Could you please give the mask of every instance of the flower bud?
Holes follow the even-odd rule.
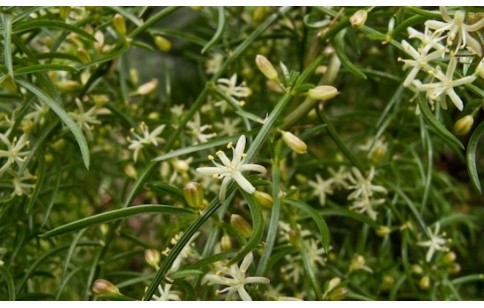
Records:
[[[167,39],[161,36],[157,36],[154,40],[155,44],[159,49],[160,51],[164,52],[168,52],[170,51],[172,47],[172,43]]]
[[[232,226],[237,232],[237,233],[243,237],[248,238],[251,236],[252,232],[252,228],[250,224],[241,216],[236,214],[232,214],[230,220],[230,222]]]
[[[69,6],[60,6],[59,9],[59,14],[61,18],[65,20],[66,19],[68,18],[71,11],[71,7]]]
[[[230,236],[228,234],[224,234],[221,239],[220,244],[220,248],[221,246],[222,251],[228,251],[232,249],[232,244]]]
[[[268,193],[257,191],[255,191],[254,196],[256,200],[262,207],[270,209],[271,207],[272,209],[273,201],[272,197]]]
[[[261,55],[257,55],[255,61],[257,66],[262,73],[270,80],[274,81],[278,81],[279,79],[277,71],[275,69],[270,61],[265,57]]]
[[[158,269],[161,258],[159,251],[158,251],[154,249],[149,249],[145,250],[145,260],[147,264],[156,269]]]
[[[343,287],[342,288],[338,288],[329,294],[329,299],[333,301],[338,301],[343,300],[346,296],[348,292],[347,288]]]
[[[392,276],[388,275],[385,275],[382,280],[382,284],[381,286],[383,290],[390,290],[393,285],[395,280]]]
[[[126,34],[126,22],[124,16],[123,16],[120,14],[116,14],[113,19],[113,24],[116,31],[118,33],[123,36]]]
[[[77,53],[78,58],[82,61],[81,62],[85,64],[91,62],[91,58],[90,56],[84,48],[78,48]]]
[[[127,176],[133,179],[136,179],[138,174],[137,175],[137,171],[133,164],[129,163],[124,167],[124,171]]]
[[[335,277],[329,281],[328,286],[326,290],[326,292],[330,292],[334,289],[341,283],[341,279],[339,277]]]
[[[281,130],[282,138],[283,141],[294,151],[299,154],[305,154],[307,150],[307,146],[303,141],[293,134],[289,132]]]
[[[154,91],[156,88],[158,84],[158,80],[156,79],[154,79],[142,85],[138,88],[137,93],[141,95],[146,95]]]
[[[430,280],[429,276],[425,276],[421,278],[419,282],[419,287],[423,290],[425,290],[429,288],[430,284]]]
[[[422,274],[423,270],[421,266],[417,264],[415,264],[411,266],[411,269],[412,273],[419,275]]]
[[[194,182],[189,182],[184,188],[183,190],[185,199],[190,207],[198,209],[203,209],[204,207],[204,201],[203,203],[204,196],[204,192],[203,188],[200,183]]]
[[[35,123],[32,120],[24,118],[21,123],[20,127],[22,131],[26,134],[31,134],[35,127]]]
[[[452,264],[456,259],[456,254],[454,252],[450,251],[445,254],[443,258],[443,262],[446,264]]]
[[[81,88],[81,84],[79,82],[71,80],[66,80],[64,81],[60,81],[56,83],[57,88],[64,92],[72,92],[77,90]]]
[[[323,86],[318,86],[308,91],[307,94],[311,99],[318,100],[328,100],[334,97],[339,94],[338,90],[334,87],[333,86],[321,85]]]
[[[252,13],[252,18],[255,23],[259,23],[263,21],[267,15],[269,10],[267,6],[259,6],[255,8],[253,14]]]
[[[108,103],[109,101],[109,99],[107,95],[93,95],[92,99],[96,106],[101,107]]]
[[[454,130],[457,135],[461,135],[462,136],[468,134],[472,127],[474,122],[474,119],[472,115],[468,115],[460,119],[455,123]]]
[[[5,88],[6,89],[11,93],[17,93],[18,89],[14,80],[9,74],[7,77],[3,79],[3,80],[0,84],[1,88]]]
[[[366,10],[359,10],[350,17],[350,22],[353,28],[357,28],[358,29],[363,27],[364,26],[367,19],[367,16],[368,14]]]
[[[94,283],[92,287],[92,291],[97,295],[117,295],[121,294],[118,288],[112,284],[112,283],[107,280],[103,279],[97,279]]]
[[[381,226],[374,232],[380,237],[384,237],[388,236],[391,232],[391,229],[389,227],[385,226]]]

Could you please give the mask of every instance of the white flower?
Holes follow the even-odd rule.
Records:
[[[224,165],[222,165],[214,161],[214,156],[209,156],[210,159],[216,167],[203,167],[197,168],[197,172],[203,175],[209,175],[223,179],[219,195],[219,200],[224,202],[227,188],[233,178],[241,188],[250,194],[254,193],[256,189],[254,187],[241,173],[245,171],[254,171],[262,173],[266,173],[266,170],[263,166],[255,164],[245,163],[245,156],[244,152],[246,141],[245,135],[241,135],[237,142],[235,149],[233,147],[231,142],[227,147],[233,149],[233,158],[231,162],[223,151],[218,151],[216,154]]]
[[[160,293],[160,296],[153,295],[152,300],[161,301],[179,301],[181,300],[179,294],[179,292],[171,290],[172,284],[171,284],[166,283],[164,288],[160,286],[159,284],[158,289]]]
[[[0,175],[4,173],[12,164],[16,163],[20,167],[23,162],[24,162],[26,158],[30,153],[30,151],[22,151],[23,148],[29,144],[28,136],[24,133],[18,140],[16,136],[14,137],[12,142],[7,138],[6,134],[0,134],[0,139],[4,145],[8,148],[5,150],[0,150],[0,158],[7,158],[3,165],[0,169]]]
[[[236,264],[231,265],[229,269],[225,268],[222,269],[219,274],[207,274],[203,280],[222,285],[228,286],[217,293],[223,293],[227,292],[227,300],[232,300],[235,293],[237,292],[242,300],[247,301],[252,301],[252,299],[246,290],[244,286],[247,284],[270,284],[270,279],[263,277],[246,277],[247,271],[253,260],[253,256],[251,252],[244,257],[240,267]]]
[[[419,82],[414,83],[418,90],[423,91],[427,91],[428,96],[432,100],[436,100],[440,97],[442,108],[447,109],[447,105],[445,100],[447,95],[451,99],[455,106],[462,112],[464,106],[462,101],[453,88],[470,83],[471,83],[476,79],[476,75],[467,76],[453,81],[453,76],[456,68],[457,62],[456,57],[451,57],[450,61],[447,68],[446,75],[441,71],[439,67],[432,75],[437,78],[440,82],[427,84],[422,84]]]
[[[237,127],[240,123],[241,122],[240,118],[233,118],[235,119],[223,117],[223,123],[219,122],[217,122],[213,125],[219,130],[221,135],[226,135],[228,136],[237,135],[240,130]]]
[[[417,243],[417,245],[426,247],[430,247],[426,255],[426,262],[430,262],[435,251],[444,251],[448,249],[445,246],[447,240],[439,236],[438,236],[440,229],[440,223],[437,222],[435,225],[435,230],[432,234],[431,228],[427,227],[428,235],[430,236],[430,240],[426,241],[421,241]]]
[[[429,28],[425,28],[425,29],[424,33],[420,32],[415,29],[411,27],[407,27],[407,31],[409,35],[409,38],[416,38],[420,40],[421,41],[424,48],[428,46],[436,50],[445,50],[445,46],[440,43],[440,41],[444,38],[438,36],[434,34],[429,31]]]
[[[12,184],[14,185],[14,190],[11,195],[13,196],[15,195],[17,196],[28,195],[33,188],[34,188],[35,184],[26,183],[26,181],[34,180],[38,177],[32,175],[27,171],[22,174],[24,175],[19,175],[18,173],[14,172],[10,173],[14,176],[12,180]]]
[[[415,78],[417,74],[420,70],[429,71],[431,70],[431,66],[429,64],[430,61],[440,58],[445,53],[445,49],[436,50],[428,55],[431,45],[428,45],[422,49],[416,50],[406,41],[402,41],[402,46],[406,53],[410,55],[414,59],[403,59],[399,58],[399,61],[405,62],[403,68],[404,70],[410,67],[412,67],[403,84],[406,88],[410,85]]]
[[[320,205],[323,206],[325,205],[326,197],[327,194],[331,194],[333,193],[332,184],[333,181],[331,179],[324,181],[319,174],[316,174],[316,182],[310,180],[308,183],[314,190],[313,191],[313,196],[318,196],[319,198]]]
[[[243,82],[237,87],[237,75],[235,74],[229,79],[225,78],[221,78],[217,80],[217,88],[222,92],[228,96],[235,98],[239,105],[242,106],[246,103],[242,99],[247,97],[251,95],[251,90],[245,86],[245,82]],[[228,104],[224,99],[215,103],[214,105],[221,108],[221,113],[225,113]]]
[[[160,125],[154,130],[150,133],[148,128],[144,122],[141,122],[140,127],[143,133],[143,137],[135,133],[132,127],[131,132],[136,138],[136,140],[132,140],[129,136],[127,139],[130,144],[128,147],[130,150],[134,150],[134,155],[133,160],[136,162],[140,150],[146,145],[151,144],[157,146],[159,141],[160,142],[164,140],[157,136],[161,134],[166,125]]]
[[[98,124],[102,123],[96,118],[97,116],[98,108],[95,106],[91,108],[86,112],[80,100],[76,98],[76,104],[78,108],[78,113],[73,112],[69,112],[69,114],[77,123],[80,128],[85,131],[89,139],[92,139],[92,129],[93,129],[91,125]]]
[[[201,121],[200,114],[198,111],[194,116],[192,121],[187,122],[186,126],[190,129],[190,134],[195,138],[196,142],[195,144],[199,142],[200,143],[204,143],[208,141],[210,139],[216,136],[216,134],[215,133],[205,134],[203,132],[208,129],[211,129],[211,125],[201,125]]]
[[[348,172],[347,172],[345,167],[344,166],[340,166],[336,172],[332,167],[328,168],[328,169],[332,176],[331,179],[333,188],[347,188],[348,186],[347,180],[348,178]]]
[[[383,187],[378,185],[374,185],[371,183],[373,179],[375,172],[374,168],[372,166],[366,179],[357,168],[353,167],[352,170],[352,174],[347,175],[351,184],[349,188],[355,190],[350,194],[348,196],[348,200],[353,200],[353,204],[349,209],[355,210],[360,213],[367,213],[368,216],[374,220],[376,219],[377,213],[374,209],[374,207],[381,204],[385,202],[385,199],[373,199],[373,192],[386,194],[387,190]]]
[[[464,24],[465,16],[465,11],[457,11],[454,16],[454,19],[451,19],[445,7],[440,7],[441,14],[445,22],[433,20],[429,20],[425,22],[426,27],[435,30],[435,34],[439,35],[447,31],[448,31],[447,38],[447,45],[452,45],[457,35],[457,50],[466,47],[480,57],[482,54],[481,45],[478,40],[472,37],[469,32],[477,31],[484,26],[484,19],[481,19],[472,25],[468,25]]]
[[[207,60],[205,64],[206,68],[205,72],[208,74],[213,74],[217,73],[222,65],[223,61],[223,55],[218,53],[216,53],[207,59]]]

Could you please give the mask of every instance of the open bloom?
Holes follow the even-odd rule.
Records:
[[[128,147],[129,149],[134,151],[134,156],[133,158],[136,163],[138,157],[139,151],[146,145],[151,144],[157,146],[159,141],[160,142],[164,140],[160,137],[158,137],[161,133],[165,127],[165,125],[160,125],[154,130],[150,133],[148,128],[144,122],[141,122],[140,127],[143,133],[142,137],[134,132],[134,130],[132,127],[131,132],[137,140],[132,140],[129,136],[127,139],[130,144]]]
[[[232,300],[236,291],[242,300],[247,301],[252,301],[252,299],[244,287],[247,284],[270,284],[270,279],[263,277],[246,277],[246,273],[253,260],[253,256],[251,252],[244,257],[239,269],[239,266],[236,264],[232,264],[230,268],[223,268],[219,274],[207,274],[204,279],[208,281],[216,284],[227,285],[227,287],[218,292],[223,293],[227,292],[227,300]]]
[[[435,231],[432,233],[431,229],[427,228],[428,233],[430,238],[428,241],[421,241],[417,243],[417,245],[426,247],[430,247],[429,248],[426,255],[426,262],[430,262],[435,251],[442,251],[446,250],[445,243],[446,245],[446,239],[443,238],[438,235],[440,230],[440,223],[436,223],[435,227]]]
[[[12,164],[16,163],[20,167],[30,153],[30,151],[23,151],[24,147],[26,147],[29,143],[28,136],[24,133],[18,140],[15,136],[12,142],[7,138],[6,134],[0,134],[0,139],[7,148],[6,150],[0,150],[0,158],[7,158],[3,165],[0,169],[0,175],[4,173]]]
[[[387,194],[387,190],[382,186],[372,184],[373,179],[375,172],[374,168],[372,166],[366,179],[357,168],[353,167],[352,169],[352,173],[347,176],[351,184],[348,188],[353,190],[348,196],[348,200],[352,200],[353,204],[349,209],[355,210],[360,213],[365,213],[372,219],[376,221],[377,213],[373,208],[385,202],[385,198],[375,199],[373,195],[375,193]]]
[[[208,175],[223,179],[219,195],[219,199],[223,201],[225,200],[226,190],[232,179],[234,179],[241,188],[250,194],[254,193],[256,189],[254,187],[241,173],[245,171],[254,171],[262,173],[266,173],[266,169],[261,165],[246,163],[244,151],[246,142],[246,138],[245,135],[241,135],[237,142],[235,149],[233,147],[231,142],[227,147],[233,149],[233,158],[231,162],[223,151],[218,151],[216,154],[223,164],[216,163],[213,156],[209,156],[210,159],[216,167],[203,167],[197,168],[197,172],[203,175]]]

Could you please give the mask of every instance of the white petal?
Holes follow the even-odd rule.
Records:
[[[267,278],[263,277],[247,277],[245,280],[246,283],[249,284],[269,284],[270,282],[271,281]]]
[[[240,162],[245,149],[246,142],[246,138],[245,135],[241,135],[238,140],[234,152],[234,156],[232,162],[233,165],[238,165]]]
[[[225,201],[226,196],[226,192],[229,184],[231,180],[231,178],[229,177],[225,177],[222,182],[220,189],[219,196],[220,201]]]
[[[219,167],[200,167],[196,169],[197,172],[203,175],[209,175],[220,174],[226,171]]]
[[[267,172],[266,168],[260,165],[256,164],[244,164],[240,167],[240,171],[255,171],[264,174]]]
[[[463,103],[459,96],[456,93],[453,88],[452,88],[447,91],[447,95],[449,96],[456,107],[461,111],[463,110]]]
[[[243,301],[252,301],[252,299],[245,289],[244,286],[240,286],[237,290],[240,296]]]
[[[234,174],[233,177],[241,188],[247,192],[251,194],[255,192],[255,189],[253,185],[239,172],[238,172]]]
[[[253,256],[252,252],[249,252],[244,258],[240,266],[240,271],[244,273],[247,272],[247,271],[253,260]]]

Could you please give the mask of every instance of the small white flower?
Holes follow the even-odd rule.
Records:
[[[349,174],[344,166],[340,166],[336,172],[332,167],[328,168],[328,169],[332,176],[331,179],[333,189],[334,188],[347,188],[348,186],[348,181],[347,183],[348,178],[348,174]]]
[[[246,86],[244,81],[237,87],[237,75],[235,74],[229,79],[225,78],[221,78],[217,80],[217,88],[222,92],[228,96],[230,96],[237,100],[238,104],[242,106],[246,103],[242,99],[247,97],[251,95],[251,90]],[[221,113],[225,113],[228,104],[224,99],[215,103],[214,105],[221,108]]]
[[[222,65],[223,61],[223,55],[219,53],[215,53],[206,61],[205,66],[206,67],[205,72],[208,74],[213,74],[217,73],[220,69]]]
[[[399,61],[405,62],[403,68],[404,70],[410,67],[412,67],[403,84],[406,88],[410,85],[415,78],[417,74],[420,70],[429,71],[432,69],[428,62],[443,57],[441,56],[445,53],[445,49],[437,50],[429,54],[427,53],[430,51],[431,45],[428,45],[418,51],[413,48],[409,43],[404,40],[402,43],[403,48],[407,54],[408,54],[414,59],[403,59],[399,58]]]
[[[440,35],[443,33],[448,31],[447,38],[447,45],[452,45],[457,35],[456,53],[460,47],[461,50],[466,47],[471,51],[479,56],[482,56],[482,47],[478,40],[472,37],[469,32],[477,31],[484,26],[484,18],[471,25],[464,24],[465,16],[465,11],[456,11],[453,19],[451,19],[445,7],[440,7],[441,15],[445,22],[433,20],[429,20],[425,22],[426,27],[435,30],[435,34]]]
[[[223,123],[219,122],[217,122],[213,125],[219,130],[221,135],[225,135],[229,136],[236,135],[238,134],[240,130],[236,127],[240,124],[241,120],[240,118],[235,118],[235,119],[223,117]]]
[[[127,139],[130,144],[128,147],[129,149],[134,151],[134,156],[133,158],[136,163],[138,157],[139,151],[146,145],[151,144],[157,146],[159,142],[161,142],[164,140],[162,138],[158,137],[161,133],[165,127],[165,125],[160,125],[154,130],[150,133],[148,128],[144,122],[141,122],[140,127],[142,131],[143,135],[142,137],[134,132],[133,127],[130,132],[135,136],[136,140],[132,140],[129,136]]]
[[[320,205],[323,206],[325,205],[326,197],[327,194],[331,194],[333,193],[332,184],[333,181],[331,179],[327,180],[323,180],[319,174],[316,174],[316,182],[314,181],[309,180],[308,183],[313,189],[313,196],[318,196],[319,198]]]
[[[445,46],[440,43],[440,41],[444,38],[438,36],[434,34],[429,31],[429,28],[425,28],[425,29],[424,33],[420,32],[415,29],[411,27],[407,27],[407,31],[409,35],[409,38],[416,38],[420,40],[424,48],[428,46],[436,50],[445,50]]]
[[[28,183],[27,181],[35,180],[37,177],[31,174],[27,171],[22,174],[24,175],[19,175],[18,173],[14,172],[10,173],[14,176],[12,180],[12,184],[14,185],[14,190],[11,195],[13,196],[17,196],[28,195],[35,186],[35,184]]]
[[[29,144],[28,136],[24,133],[18,140],[16,136],[14,137],[12,142],[7,138],[6,134],[0,134],[0,139],[4,145],[8,148],[5,150],[0,150],[0,158],[7,158],[3,165],[0,169],[0,175],[4,173],[12,164],[16,163],[20,167],[30,153],[30,151],[23,151],[21,150]]]
[[[463,85],[471,83],[476,79],[475,75],[466,76],[457,80],[453,80],[453,76],[457,65],[457,61],[455,57],[451,57],[447,70],[445,74],[441,71],[439,67],[432,75],[439,80],[439,82],[427,84],[422,84],[419,82],[413,82],[419,91],[427,91],[428,96],[432,100],[437,100],[439,97],[442,108],[447,109],[447,105],[445,100],[447,95],[451,99],[455,106],[462,112],[464,106],[462,101],[453,88]]]
[[[366,179],[357,168],[353,167],[352,170],[352,174],[347,175],[351,184],[348,189],[353,189],[354,191],[348,195],[348,200],[353,200],[353,204],[349,209],[355,210],[360,213],[366,213],[371,219],[376,220],[377,213],[373,208],[385,202],[385,199],[374,199],[373,196],[374,193],[382,193],[386,195],[387,191],[384,187],[377,185],[373,185],[372,182],[375,172],[374,168],[372,166]]]
[[[160,296],[153,295],[152,300],[161,301],[179,301],[181,300],[178,291],[173,291],[171,290],[172,284],[167,283],[164,287],[161,287],[161,285],[157,286],[160,293]]]
[[[228,147],[233,149],[233,158],[231,162],[223,151],[218,151],[216,154],[224,165],[215,162],[213,156],[209,156],[209,158],[216,167],[203,167],[197,168],[197,172],[203,175],[209,175],[223,179],[219,195],[220,202],[225,200],[226,190],[232,179],[234,179],[241,188],[250,194],[254,193],[256,189],[254,187],[241,173],[245,171],[254,171],[265,174],[266,170],[263,166],[255,164],[245,163],[245,156],[244,152],[246,141],[245,135],[241,135],[237,142],[235,150],[230,142]]]
[[[203,132],[208,129],[211,129],[211,125],[201,125],[201,119],[200,114],[198,111],[194,116],[192,121],[187,122],[186,126],[190,129],[190,133],[194,138],[196,141],[195,140],[195,144],[200,143],[204,143],[208,141],[210,139],[216,136],[216,134],[214,133],[204,134]]]
[[[92,131],[93,129],[91,125],[98,124],[102,124],[98,119],[97,121],[97,116],[98,108],[95,106],[91,108],[86,112],[80,100],[76,98],[76,104],[78,108],[78,112],[70,112],[68,113],[77,123],[80,128],[85,132],[89,139],[92,139]]]
[[[417,243],[417,245],[426,247],[430,247],[429,248],[426,255],[426,262],[430,262],[435,251],[444,251],[448,249],[445,246],[447,240],[442,237],[438,236],[440,229],[440,223],[437,222],[435,225],[435,229],[433,233],[429,227],[427,227],[427,229],[430,239],[427,241],[421,241]]]
[[[270,284],[270,279],[263,277],[246,277],[247,271],[253,260],[253,254],[249,252],[244,258],[240,266],[240,267],[236,264],[231,265],[229,269],[225,268],[221,269],[220,274],[207,274],[203,280],[222,285],[228,286],[217,293],[223,293],[227,292],[227,300],[232,300],[236,292],[237,292],[242,300],[247,301],[252,301],[252,299],[246,290],[244,286],[247,284]]]

